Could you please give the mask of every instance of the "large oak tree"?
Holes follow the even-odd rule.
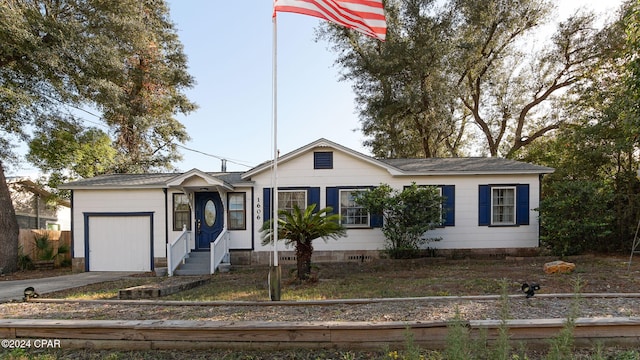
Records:
[[[575,84],[592,71],[603,54],[609,51],[608,43],[604,41],[594,24],[594,16],[589,14],[575,15],[559,25],[549,41],[536,48],[533,44],[539,35],[538,30],[554,16],[553,5],[545,0],[483,0],[387,0],[385,4],[388,26],[387,42],[379,43],[349,30],[326,24],[320,28],[320,37],[328,40],[338,54],[337,63],[342,67],[344,78],[352,81],[359,107],[363,133],[368,137],[366,143],[377,157],[407,157],[456,156],[473,149],[495,156],[513,157],[515,152],[556,129],[566,120],[555,105],[562,98],[563,90]]]
[[[604,30],[609,47],[616,50],[601,58],[597,71],[593,71],[567,94],[570,101],[563,107],[573,122],[561,127],[554,135],[532,144],[518,153],[519,158],[556,168],[556,172],[545,177],[543,190],[544,198],[540,205],[541,233],[542,243],[560,255],[576,254],[582,251],[628,251],[637,228],[640,211],[640,186],[636,172],[640,163],[640,114],[638,110],[640,73],[638,66],[639,43],[637,30],[640,26],[640,3],[636,0],[624,1],[617,15],[617,20]]]
[[[5,0],[0,3],[0,209],[0,267],[6,272],[16,269],[18,227],[4,177],[4,165],[12,157],[11,146],[18,141],[28,141],[33,132],[37,136],[36,149],[51,151],[42,140],[53,134],[63,138],[65,129],[79,127],[77,140],[104,142],[107,133],[113,136],[113,146],[116,150],[114,166],[105,171],[146,171],[168,166],[178,156],[175,145],[188,139],[185,129],[173,116],[179,112],[187,113],[195,108],[181,91],[193,85],[193,80],[186,70],[186,59],[169,15],[167,6],[163,0]],[[88,109],[102,114],[96,121],[106,124],[107,132],[85,129],[75,109]],[[42,160],[41,167],[53,169],[53,165],[32,148],[31,156]],[[78,158],[68,157],[72,163],[66,165],[66,169],[73,167]],[[58,171],[64,172],[65,165],[56,164]],[[62,158],[66,147],[57,148]]]

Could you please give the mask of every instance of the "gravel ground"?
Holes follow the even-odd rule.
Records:
[[[438,297],[367,302],[330,301],[320,305],[313,303],[290,305],[265,301],[258,303],[203,303],[199,305],[175,305],[160,301],[155,304],[139,301],[121,302],[113,300],[91,301],[8,303],[0,304],[0,319],[39,319],[152,320],[249,321],[424,321],[440,321],[454,319],[457,313],[465,320],[501,319],[503,302],[478,296],[473,298]],[[395,262],[398,271],[390,273],[388,264],[383,262],[359,265],[345,264],[323,268],[323,277],[335,281],[349,275],[364,273],[381,273],[380,277],[387,276],[387,284],[406,284],[405,279],[438,277],[427,285],[431,293],[477,295],[498,293],[486,287],[487,279],[509,279],[509,284],[518,284],[525,280],[536,279],[543,287],[543,291],[528,299],[517,289],[511,289],[508,303],[510,319],[567,318],[576,303],[572,295],[556,296],[552,294],[573,292],[572,276],[548,276],[541,273],[543,258],[529,261],[457,261],[432,263],[424,260]],[[628,273],[624,257],[583,257],[575,259],[579,266],[579,275],[585,286],[580,290],[585,293],[579,301],[578,317],[640,317],[640,295],[636,294],[640,288],[640,261],[634,263],[633,271]],[[136,359],[171,360],[187,358],[192,360],[209,359],[258,359],[262,360],[303,359],[406,359],[401,351],[397,358],[383,350],[355,351],[344,352],[332,349],[321,350],[261,351],[218,350],[213,356],[211,351],[157,351],[119,352],[111,350],[63,350],[44,354],[42,359]],[[596,357],[589,357],[589,350],[573,354],[573,359],[637,359],[640,348],[630,352],[613,348]],[[245,272],[218,274],[216,281],[236,283],[247,277]],[[547,358],[536,348],[527,348],[525,353],[511,357],[535,360]],[[594,298],[586,293],[601,293]],[[0,351],[0,358],[9,353]],[[259,281],[250,278],[243,281]],[[431,359],[442,359],[434,355]]]
[[[481,295],[492,279],[508,279],[510,284],[519,284],[528,279],[536,279],[544,289],[528,300],[517,287],[509,290],[509,319],[565,318],[571,314],[573,295],[559,297],[552,294],[571,293],[574,288],[572,279],[580,277],[583,295],[579,302],[578,317],[640,317],[640,295],[616,295],[620,293],[638,293],[640,288],[640,261],[634,262],[631,272],[627,272],[627,256],[582,256],[573,259],[577,264],[576,274],[558,276],[543,274],[542,269],[545,258],[516,261],[435,261],[428,259],[397,261],[379,260],[375,262],[360,264],[345,263],[322,267],[323,280],[337,282],[347,278],[357,282],[360,274],[380,274],[390,288],[407,283],[406,279],[420,278],[430,280],[421,286],[430,291],[440,290],[446,294]],[[440,321],[455,318],[457,311],[464,320],[502,319],[500,301],[479,296],[474,298],[438,297],[399,299],[393,301],[353,302],[328,301],[322,304],[288,305],[284,302],[236,303],[205,303],[199,306],[175,305],[160,301],[152,305],[145,305],[135,301],[124,304],[114,300],[96,301],[71,301],[63,303],[50,303],[40,302],[0,304],[0,318],[150,320],[266,321]],[[240,269],[239,271],[216,275],[215,282],[223,285],[258,282],[264,279]],[[589,297],[588,293],[599,293],[601,296]]]
[[[457,312],[465,320],[501,319],[501,302],[496,300],[425,298],[419,299],[346,304],[306,305],[281,305],[270,303],[255,305],[210,304],[198,305],[167,305],[160,302],[152,305],[122,304],[112,301],[96,302],[40,303],[8,303],[0,305],[0,318],[75,319],[153,320],[259,321],[373,321],[377,322],[394,321],[438,321],[454,319]],[[552,297],[547,295],[528,299],[523,296],[511,296],[509,300],[509,318],[516,319],[557,318],[565,318],[570,315],[572,306],[576,301],[570,297]],[[640,317],[640,297],[582,297],[579,301],[578,317]]]

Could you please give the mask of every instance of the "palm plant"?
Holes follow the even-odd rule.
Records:
[[[282,240],[288,245],[295,245],[295,249],[297,261],[297,274],[299,280],[305,280],[309,279],[311,272],[311,259],[313,251],[312,241],[318,238],[321,238],[326,241],[329,239],[337,239],[346,235],[346,230],[339,222],[340,217],[339,214],[332,214],[332,207],[326,207],[315,212],[316,204],[311,204],[305,210],[301,210],[298,206],[294,206],[293,211],[280,210],[278,220],[278,239]],[[263,224],[262,231],[262,244],[266,245],[273,242],[273,218]]]
[[[57,260],[58,256],[62,256],[70,251],[70,247],[65,244],[59,244],[57,249],[55,249],[49,237],[49,234],[46,232],[40,235],[34,235],[34,241],[36,249],[37,260],[44,261],[52,261]]]

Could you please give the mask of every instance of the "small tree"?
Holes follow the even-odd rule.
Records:
[[[278,227],[278,239],[282,240],[288,245],[295,244],[297,263],[297,271],[298,279],[303,280],[309,279],[311,271],[311,259],[313,251],[312,241],[318,238],[325,240],[346,236],[346,229],[339,223],[339,214],[331,214],[333,208],[327,207],[315,212],[316,204],[311,204],[304,211],[295,205],[292,212],[284,210],[279,210]],[[266,245],[273,242],[273,219],[265,222],[262,228],[262,244]]]
[[[382,184],[376,188],[362,193],[356,198],[356,202],[367,209],[372,214],[382,214],[383,218],[382,231],[387,241],[387,251],[392,258],[399,258],[409,256],[414,256],[422,245],[431,241],[436,241],[440,238],[425,238],[424,233],[442,224],[443,218],[442,198],[437,187],[432,186],[420,187],[414,183],[410,186],[405,188],[401,191],[395,190],[386,184]]]

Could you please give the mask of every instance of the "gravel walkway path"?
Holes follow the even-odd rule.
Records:
[[[331,302],[327,304],[288,305],[273,303],[240,305],[228,303],[180,306],[161,304],[138,304],[131,302],[124,304],[112,301],[53,303],[8,303],[0,305],[0,318],[75,319],[152,320],[196,320],[219,321],[374,321],[378,322],[393,321],[438,321],[454,319],[457,312],[465,320],[501,319],[501,302],[496,300],[470,299],[419,298],[406,300],[340,304]],[[571,309],[575,301],[571,296],[561,297],[546,295],[527,299],[523,296],[511,296],[508,303],[510,319],[565,318],[571,314]],[[640,298],[637,294],[630,297],[584,297],[579,300],[580,309],[577,317],[640,317]]]

